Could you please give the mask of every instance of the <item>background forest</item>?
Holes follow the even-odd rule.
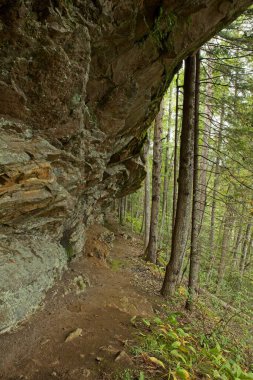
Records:
[[[160,107],[160,111],[149,133],[145,153],[147,176],[144,184],[137,192],[119,200],[117,208],[121,224],[130,224],[133,231],[141,235],[144,243],[143,257],[154,265],[165,278],[162,289],[162,295],[176,297],[179,291],[185,291],[186,308],[192,310],[195,304],[206,298],[216,310],[227,309],[227,322],[231,318],[238,323],[243,331],[241,337],[247,347],[252,345],[252,325],[253,313],[253,172],[253,58],[252,8],[202,47],[196,55],[186,60],[173,81]]]

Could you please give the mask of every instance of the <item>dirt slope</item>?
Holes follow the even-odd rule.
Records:
[[[90,229],[86,246],[86,255],[71,262],[70,269],[56,286],[49,291],[43,308],[14,332],[0,336],[0,380],[22,379],[33,380],[66,379],[73,380],[90,379],[88,380],[113,379],[116,372],[121,372],[123,368],[131,366],[131,361],[126,357],[115,359],[124,348],[124,344],[130,339],[135,330],[130,321],[131,317],[135,315],[152,315],[160,296],[153,296],[154,288],[158,291],[160,284],[152,275],[139,257],[142,251],[141,241],[124,234],[116,224],[110,224],[108,228],[114,231],[115,237],[112,250],[107,260],[97,258],[93,253],[104,249],[104,254],[108,254],[108,246],[102,244],[98,237],[105,231],[104,227],[94,226]],[[73,331],[82,335],[65,342],[66,337]]]

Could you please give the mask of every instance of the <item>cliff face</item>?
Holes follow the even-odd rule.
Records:
[[[145,132],[156,113],[160,100],[181,60],[247,7],[252,0],[226,1],[195,1],[121,0],[117,1],[53,0],[36,0],[14,1],[0,0],[0,38],[1,42],[0,61],[0,287],[0,332],[7,330],[23,319],[40,303],[46,290],[50,287],[66,265],[69,256],[81,254],[85,238],[85,227],[94,221],[114,197],[119,197],[137,189],[145,175],[141,152],[145,137]]]

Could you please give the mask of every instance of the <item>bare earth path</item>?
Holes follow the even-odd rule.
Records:
[[[160,300],[160,296],[153,296],[154,288],[159,289],[159,281],[154,279],[148,269],[138,257],[141,253],[141,242],[136,239],[128,239],[116,225],[111,224],[109,228],[115,232],[115,239],[108,264],[94,256],[90,257],[86,255],[73,261],[70,265],[70,270],[65,273],[57,285],[48,292],[44,307],[34,315],[14,332],[5,334],[0,336],[0,380],[16,380],[20,379],[35,380],[65,379],[74,380],[90,379],[88,380],[114,379],[115,373],[128,365],[127,360],[115,360],[120,351],[124,351],[124,344],[131,339],[135,330],[130,321],[134,315],[152,315],[157,304]],[[89,244],[85,252],[92,251],[92,244],[97,242],[101,227],[95,225],[89,232]],[[82,329],[81,335],[70,341],[65,341],[66,337],[77,329]]]

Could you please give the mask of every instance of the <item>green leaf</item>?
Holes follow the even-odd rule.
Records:
[[[151,324],[150,321],[144,318],[142,320],[144,324],[148,327],[150,327]]]
[[[220,376],[219,372],[215,369],[213,372],[213,375],[215,379],[219,379],[220,377]]]
[[[162,367],[164,370],[165,368],[165,366],[163,362],[155,357],[148,357],[149,360],[156,365]]]
[[[190,375],[188,371],[182,368],[177,368],[176,370],[176,374],[181,378],[179,379],[186,380],[190,380]]]
[[[178,339],[178,335],[173,331],[169,331],[167,334],[168,336],[174,340],[177,340]]]
[[[176,315],[172,314],[168,316],[168,319],[170,323],[174,325],[178,324],[177,320]]]
[[[176,349],[180,347],[181,346],[181,342],[180,341],[176,341],[172,343],[171,347],[174,349]]]
[[[185,337],[189,336],[189,334],[185,332],[182,328],[177,328],[176,330],[179,336],[181,337]]]
[[[252,380],[253,378],[253,373],[251,372],[247,372],[249,373],[242,373],[240,377],[240,379],[247,380]]]
[[[170,351],[170,354],[180,359],[185,363],[186,363],[186,360],[183,355],[179,353],[175,348],[174,350]]]
[[[160,318],[156,317],[153,319],[153,322],[157,324],[158,325],[159,325],[163,324],[162,320]]]
[[[194,347],[190,345],[188,345],[187,348],[191,351],[196,354],[197,353]]]

